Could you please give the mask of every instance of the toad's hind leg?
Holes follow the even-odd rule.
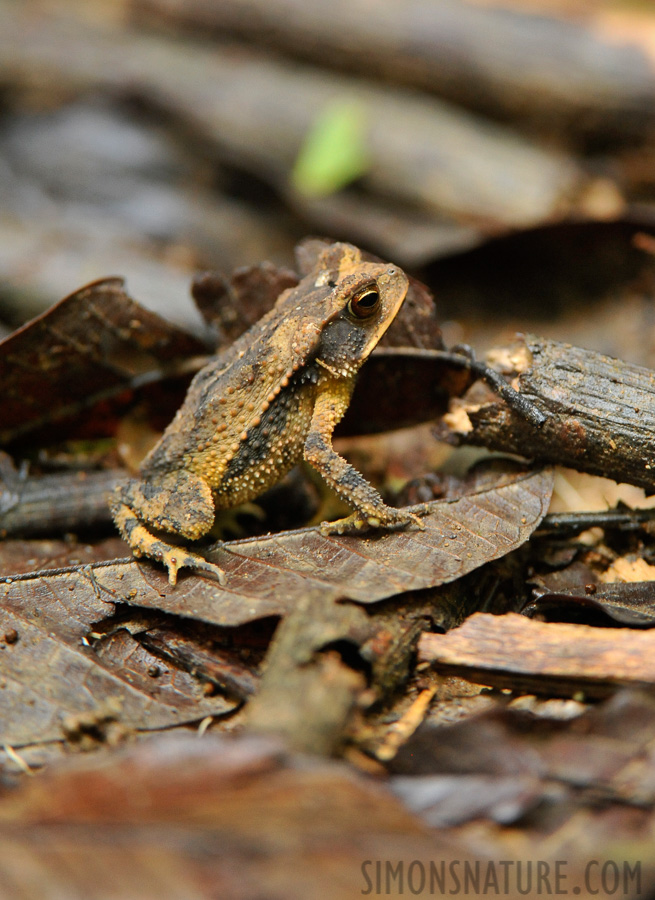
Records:
[[[137,557],[146,556],[166,564],[171,585],[176,583],[178,570],[184,566],[208,572],[217,577],[220,583],[224,583],[225,577],[222,569],[183,547],[167,541],[151,532],[148,526],[156,530],[189,540],[195,540],[209,531],[214,521],[214,508],[211,490],[205,481],[192,473],[183,471],[141,481],[136,479],[119,488],[111,502],[112,512],[117,527]]]

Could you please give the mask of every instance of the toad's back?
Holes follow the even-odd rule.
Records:
[[[348,406],[358,370],[393,320],[406,295],[408,282],[403,272],[395,267],[363,260],[360,251],[348,244],[334,244],[321,253],[312,272],[295,287],[283,293],[272,310],[249,331],[196,375],[180,410],[141,467],[140,476],[119,489],[112,505],[115,521],[136,555],[149,555],[166,563],[172,584],[180,567],[187,566],[208,570],[222,577],[222,570],[193,553],[183,550],[149,530],[193,541],[210,531],[217,508],[233,507],[262,493],[304,456],[339,494],[359,511],[338,527],[403,526],[417,517],[387,507],[378,493],[331,446],[331,434]]]

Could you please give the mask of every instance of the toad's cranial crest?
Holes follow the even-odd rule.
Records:
[[[281,294],[272,310],[228,348],[211,360],[193,379],[182,407],[140,468],[139,476],[118,488],[111,502],[114,521],[137,557],[146,556],[166,564],[171,585],[176,583],[178,569],[186,567],[211,573],[224,583],[224,570],[186,548],[186,543],[203,537],[213,527],[216,510],[233,507],[259,496],[304,457],[355,511],[347,518],[320,526],[325,533],[344,533],[368,528],[396,528],[420,521],[416,515],[387,506],[378,492],[332,448],[332,433],[348,407],[359,369],[396,316],[407,293],[408,279],[398,267],[363,260],[358,248],[340,242],[322,251],[312,271],[295,287]]]

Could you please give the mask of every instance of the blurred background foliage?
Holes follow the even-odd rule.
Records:
[[[115,274],[125,276],[133,297],[194,332],[203,328],[187,291],[192,274],[203,269],[230,270],[265,259],[292,265],[294,244],[306,233],[350,240],[424,278],[436,295],[447,339],[488,346],[516,330],[534,330],[646,364],[655,364],[654,259],[647,237],[655,232],[655,11],[652,4],[583,0],[296,0],[0,0],[0,321],[6,332],[89,280]]]

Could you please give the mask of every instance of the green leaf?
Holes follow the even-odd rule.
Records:
[[[348,99],[339,99],[323,108],[309,131],[299,152],[291,174],[291,181],[296,191],[308,196],[325,196],[337,191],[365,173],[370,163],[370,156],[366,144],[367,114],[362,104]]]

